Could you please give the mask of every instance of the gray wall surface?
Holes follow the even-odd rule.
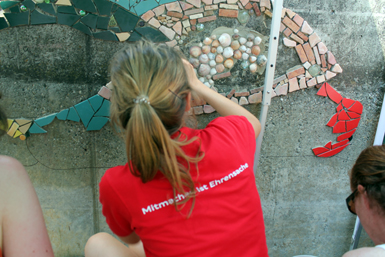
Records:
[[[286,96],[273,98],[269,110],[256,179],[263,207],[270,257],[291,256],[305,254],[320,256],[340,256],[349,249],[355,218],[346,208],[345,199],[350,193],[348,173],[359,153],[373,142],[385,90],[384,64],[385,38],[385,1],[376,0],[316,0],[285,0],[284,7],[291,9],[303,17],[312,27],[335,56],[344,71],[329,83],[345,97],[360,101],[365,106],[360,123],[350,146],[334,157],[316,158],[310,148],[323,145],[329,141],[335,141],[336,136],[326,124],[335,112],[336,104],[329,99],[316,95],[318,89],[314,88],[297,91]],[[110,232],[100,211],[101,207],[98,201],[98,182],[107,168],[124,163],[126,159],[124,145],[108,125],[98,132],[86,132],[82,124],[55,120],[49,127],[48,134],[35,135],[23,141],[5,136],[0,139],[0,153],[15,157],[24,164],[39,197],[54,250],[56,256],[84,256],[84,244],[90,236],[99,231]],[[3,95],[0,104],[11,118],[36,118],[70,107],[97,93],[101,86],[108,82],[108,62],[112,55],[126,44],[107,42],[91,38],[78,31],[59,25],[45,25],[6,29],[0,32],[0,91]],[[283,74],[287,69],[300,63],[296,53],[280,44],[277,60],[277,75]],[[219,114],[197,116],[201,128]],[[361,238],[360,246],[372,246],[371,241],[365,233]],[[246,107],[258,116],[261,109],[259,105]],[[269,25],[267,21],[266,27],[264,33],[268,35]]]

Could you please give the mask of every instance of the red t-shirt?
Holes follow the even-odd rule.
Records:
[[[198,163],[199,171],[198,175],[194,164],[190,166],[190,173],[194,180],[198,192],[191,217],[187,219],[192,200],[178,213],[173,205],[173,195],[171,185],[159,171],[155,179],[146,183],[142,183],[140,178],[133,176],[129,170],[128,165],[114,167],[107,170],[100,183],[100,201],[103,206],[102,211],[111,230],[120,237],[128,236],[134,231],[138,234],[142,241],[147,256],[248,256],[254,256],[263,257],[268,256],[262,210],[253,172],[254,153],[256,145],[254,129],[247,119],[241,116],[229,116],[218,118],[209,123],[205,129],[197,130],[184,127],[179,130],[189,138],[196,136],[201,139],[183,147],[184,153],[195,157],[201,141],[201,150],[205,153],[205,157]],[[184,199],[183,195],[179,194],[175,197],[177,201]]]

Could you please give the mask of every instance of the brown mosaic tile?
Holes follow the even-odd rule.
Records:
[[[162,26],[159,27],[159,30],[164,34],[171,40],[173,40],[175,35],[175,31],[173,31],[173,30],[162,25]]]
[[[290,69],[286,72],[286,75],[289,80],[302,74],[305,74],[305,70],[303,66],[302,65],[298,65]]]
[[[296,35],[297,34],[292,33],[290,36],[290,38],[299,43],[299,44],[303,44],[304,42],[301,38]]]
[[[197,106],[192,108],[195,115],[198,115],[203,114],[203,107],[201,106]]]
[[[288,28],[286,28],[283,32],[284,35],[289,38],[292,33],[292,31]]]
[[[316,61],[316,63],[319,65],[321,65],[321,61],[317,46],[315,46],[313,47],[313,51]]]
[[[192,31],[196,31],[196,26],[194,25],[192,25],[191,28]]]
[[[312,47],[313,47],[318,44],[321,40],[317,34],[316,32],[312,32],[314,33],[310,35],[309,38],[309,42],[311,46]]]
[[[221,3],[219,7],[223,9],[236,10],[238,10],[238,6],[236,5],[223,4]]]
[[[152,10],[150,10],[148,11],[140,17],[142,18],[142,19],[147,22],[149,20],[156,15],[155,14]]]
[[[284,32],[283,31],[286,27],[281,21],[280,26],[280,32]]]
[[[253,8],[252,4],[250,2],[246,4],[245,9],[248,10],[249,10]]]
[[[214,11],[205,11],[204,14],[205,18],[206,16],[210,16],[214,15]]]
[[[180,21],[176,23],[174,23],[176,24],[172,27],[177,34],[181,36],[182,34],[182,25]]]
[[[262,92],[257,92],[259,93],[255,93],[251,95],[248,97],[248,101],[250,104],[254,104],[261,103],[262,101]]]
[[[155,15],[158,16],[162,15],[164,13],[165,9],[165,5],[161,5],[157,7],[151,10],[154,11]]]
[[[217,10],[218,9],[218,5],[208,5],[207,7],[206,5],[204,9],[207,11],[212,10]]]
[[[260,92],[262,92],[264,89],[263,85],[262,87],[254,88],[256,89],[251,89],[250,92],[252,94]]]
[[[291,92],[289,93],[296,91],[300,89],[298,83],[297,77],[293,77],[295,78],[289,79],[289,88],[288,92]]]
[[[301,61],[301,63],[305,63],[307,60],[308,62],[307,57],[302,45],[298,44],[295,48],[299,57]]]
[[[167,14],[169,16],[178,18],[182,18],[183,16],[183,14],[181,13],[170,11],[168,11]]]
[[[203,13],[204,11],[204,9],[202,8],[197,8],[199,9],[195,9],[189,10],[184,12],[184,14],[189,16],[195,14],[199,13]]]
[[[211,16],[210,16],[198,19],[199,24],[200,23],[203,23],[216,20],[217,18],[217,16],[215,15]]]
[[[286,13],[291,20],[296,14],[296,13],[289,9],[286,9]]]
[[[300,16],[297,14],[293,17],[293,21],[300,27],[301,27],[304,21],[304,19]]]
[[[204,105],[203,108],[204,113],[208,113],[206,114],[212,113],[216,111],[211,105]]]
[[[170,11],[182,12],[181,6],[180,5],[178,0],[177,2],[173,2],[171,3],[165,4],[167,10]]]
[[[235,89],[232,89],[228,95],[227,94],[227,98],[229,98],[233,97],[233,96],[235,93]]]
[[[308,37],[303,33],[300,31],[298,31],[297,34],[300,38],[306,42],[308,41]]]
[[[198,8],[202,7],[201,6],[201,0],[186,0],[187,2],[193,5]]]
[[[183,20],[189,19],[190,18],[186,15],[184,15],[182,19]]]
[[[306,54],[308,60],[311,64],[315,64],[315,57],[312,49],[309,44],[310,43],[306,43],[302,45],[304,46],[303,47]]]
[[[253,3],[253,7],[256,14],[256,16],[260,16],[261,14],[260,10],[257,3]]]
[[[302,26],[301,28],[301,32],[305,33],[305,34],[309,35],[313,33],[313,30],[310,26],[306,21],[304,21]]]
[[[229,70],[228,72],[223,73],[214,75],[213,78],[213,80],[215,80],[228,77],[232,75],[231,74]]]
[[[190,20],[190,24],[192,25],[196,25],[197,21],[196,19],[192,19],[194,20]]]
[[[189,10],[190,9],[194,7],[194,6],[188,3],[181,1],[179,2],[181,6],[183,11]]]
[[[313,78],[307,81],[307,85],[310,89],[310,87],[315,87],[313,86],[317,85],[317,82],[315,78]]]
[[[237,97],[245,96],[249,96],[250,94],[248,91],[246,92],[235,92],[234,96]]]
[[[237,18],[238,16],[238,10],[233,10],[223,9],[219,9],[219,16],[224,17],[228,17]]]
[[[324,54],[322,54],[320,55],[321,61],[321,67],[326,68],[327,67],[326,58]]]
[[[295,32],[295,33],[299,31],[300,27],[296,24],[290,19],[287,17],[286,17],[281,21],[294,32]]]
[[[307,88],[306,83],[306,79],[307,78],[304,77],[300,78],[299,83],[299,85],[300,89],[304,89]]]

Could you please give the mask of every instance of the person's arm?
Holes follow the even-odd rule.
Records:
[[[145,253],[142,242],[141,241],[139,236],[134,232],[129,235],[130,236],[124,237],[119,237],[119,239],[125,243],[127,243],[130,250],[131,249],[137,256],[141,256],[145,257]]]
[[[208,103],[222,116],[236,115],[243,116],[250,122],[254,129],[255,133],[255,137],[257,138],[261,130],[261,125],[258,119],[251,113],[247,110],[241,106],[235,103],[229,99],[217,93],[209,88],[205,85],[197,78],[192,65],[186,60],[183,60],[188,77],[191,89],[196,94],[204,99]]]
[[[22,164],[15,159],[5,156],[0,156],[0,228],[1,236],[0,245],[3,251],[4,256],[9,257],[29,256],[50,257],[54,256],[53,252],[45,224],[41,207],[35,191],[25,170]]]

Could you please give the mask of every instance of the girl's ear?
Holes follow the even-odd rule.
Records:
[[[370,209],[370,204],[369,199],[367,193],[367,191],[365,189],[362,185],[358,185],[357,188],[358,192],[362,195],[362,199],[366,208],[369,209]]]
[[[186,103],[185,112],[188,112],[191,108],[191,93],[190,91],[187,95],[186,99]]]

